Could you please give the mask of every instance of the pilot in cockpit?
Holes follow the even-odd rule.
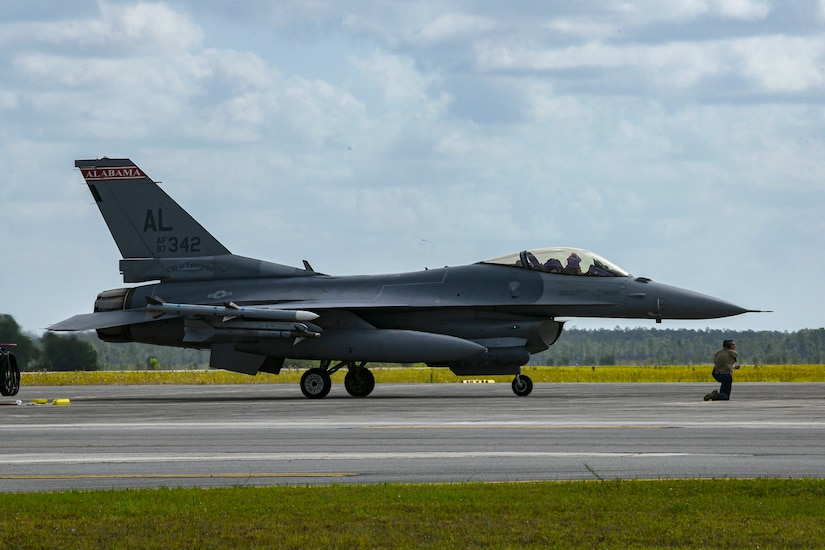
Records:
[[[576,275],[581,274],[581,259],[576,252],[572,252],[567,259],[567,263],[563,271],[566,274],[574,274]]]
[[[550,257],[544,264],[544,270],[550,273],[563,273],[563,267],[560,261],[556,258]]]
[[[590,267],[587,272],[587,275],[597,276],[602,277],[609,277],[614,275],[607,266],[597,259],[594,259],[594,263]]]

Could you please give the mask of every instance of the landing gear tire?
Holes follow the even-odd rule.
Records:
[[[354,397],[366,397],[372,392],[375,386],[375,382],[374,375],[366,368],[361,367],[359,368],[351,368],[347,373],[344,380],[344,385],[347,392]]]
[[[529,395],[532,391],[533,387],[533,382],[528,376],[524,375],[517,375],[514,379],[512,383],[512,389],[514,393],[518,396],[525,396]]]
[[[20,386],[20,374],[15,355],[10,353],[4,354],[0,356],[0,393],[3,396],[13,396],[18,393]]]
[[[318,368],[311,368],[303,374],[300,384],[301,390],[305,397],[312,399],[320,399],[325,397],[330,392],[332,384],[330,376],[326,371]]]

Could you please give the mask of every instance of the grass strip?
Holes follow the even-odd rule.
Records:
[[[598,547],[645,548],[649,547],[704,548],[820,548],[825,540],[825,481],[805,479],[778,480],[772,479],[740,480],[696,480],[553,482],[507,484],[359,485],[209,489],[109,490],[105,491],[10,494],[0,494],[0,546],[7,548],[329,548],[479,548]]]
[[[259,384],[298,383],[304,370],[298,369],[283,369],[280,375],[261,373],[251,376],[220,370],[151,371],[84,371],[62,372],[26,372],[21,375],[21,386],[118,385],[145,384]],[[686,366],[646,366],[524,367],[523,372],[532,378],[534,382],[568,383],[597,382],[601,383],[672,382],[714,382],[711,376],[712,367],[708,365],[690,365]],[[735,372],[736,382],[825,382],[825,365],[771,365],[745,366]],[[447,369],[397,367],[399,368],[372,368],[377,383],[455,383],[463,380]],[[510,383],[512,376],[482,376],[478,378]],[[333,381],[342,382],[346,369],[333,374]]]

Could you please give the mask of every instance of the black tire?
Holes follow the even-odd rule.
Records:
[[[5,355],[0,356],[0,393],[3,396],[13,396],[18,393],[20,386],[20,372],[17,363],[16,358],[14,354],[9,353]]]
[[[332,384],[330,376],[326,371],[318,368],[311,368],[305,372],[301,379],[300,384],[302,392],[307,398],[314,399],[320,399],[325,397],[330,392]]]
[[[512,383],[512,389],[514,393],[518,396],[525,396],[529,395],[532,391],[533,387],[533,382],[528,376],[524,375],[520,375],[515,377]]]
[[[369,369],[363,368],[356,368],[348,371],[344,380],[344,385],[347,392],[354,397],[366,397],[372,392],[375,386],[375,381],[374,376]]]

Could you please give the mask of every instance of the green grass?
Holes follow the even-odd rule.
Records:
[[[820,548],[825,540],[825,480],[724,480],[690,480],[409,485],[133,490],[31,494],[0,494],[0,547],[9,548],[352,548],[535,548],[553,547],[807,548]]]
[[[304,370],[284,369],[280,375],[262,373],[255,376],[251,376],[218,370],[60,372],[22,373],[21,386],[45,385],[52,386],[113,384],[259,384],[298,383]],[[526,367],[522,370],[536,382],[566,383],[575,382],[712,382],[710,365],[688,366],[638,366]],[[734,377],[737,382],[825,382],[825,365],[750,365],[735,371]],[[372,368],[377,383],[452,383],[462,380],[447,369],[432,369],[424,368]],[[474,377],[509,383],[513,376],[480,376]],[[332,377],[337,382],[342,382],[345,370],[341,370]]]

